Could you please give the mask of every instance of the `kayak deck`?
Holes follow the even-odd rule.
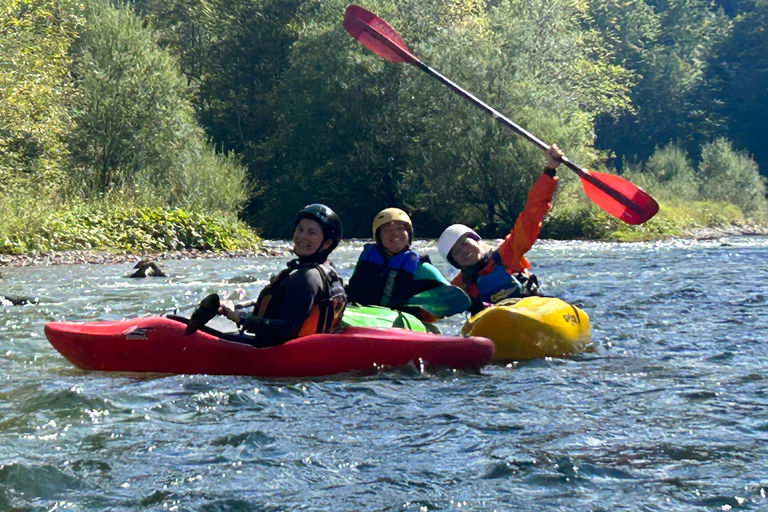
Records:
[[[495,345],[494,361],[525,360],[552,356],[557,357],[574,355],[591,349],[591,329],[588,315],[581,309],[556,298],[534,296],[502,302],[482,311],[467,320],[462,329],[462,333],[468,336],[477,336],[486,337],[494,341]]]
[[[243,335],[222,333],[206,327],[188,336],[184,337],[185,323],[181,318],[151,316],[114,322],[51,322],[45,325],[45,333],[52,346],[77,367],[86,370],[151,373],[240,375],[268,377],[300,377],[323,376],[383,367],[397,367],[419,362],[458,369],[477,370],[489,363],[493,356],[493,341],[477,337],[452,337],[395,329],[348,327],[340,333],[314,334],[296,339],[275,347],[259,348],[235,341]]]
[[[439,329],[432,324],[428,324],[420,320],[415,316],[409,313],[380,306],[360,305],[352,303],[346,306],[342,319],[341,327],[364,327],[387,328],[400,328],[418,332],[432,332],[440,335]]]

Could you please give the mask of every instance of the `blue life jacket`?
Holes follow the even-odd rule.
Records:
[[[508,273],[502,261],[498,251],[493,251],[491,259],[494,263],[494,268],[489,274],[483,275],[478,275],[475,282],[479,293],[478,298],[484,302],[496,303],[507,298],[516,297],[521,297],[534,294],[530,290],[526,290],[524,283],[529,280],[521,274],[512,275]]]

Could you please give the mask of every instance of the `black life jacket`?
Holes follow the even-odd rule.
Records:
[[[429,280],[415,280],[415,274],[420,261],[428,261],[427,256],[421,256],[409,248],[387,259],[377,244],[366,244],[358,261],[349,285],[349,301],[367,305],[377,305],[389,307],[400,307],[412,296],[437,285]]]
[[[284,302],[285,292],[280,286],[285,279],[299,270],[315,268],[319,271],[323,284],[322,290],[316,295],[310,312],[297,337],[304,336],[315,333],[324,333],[337,332],[341,330],[341,319],[347,302],[347,298],[342,280],[333,264],[329,260],[322,263],[300,263],[297,259],[288,263],[288,267],[272,278],[270,284],[263,289],[254,308],[254,314],[259,317],[270,318],[278,318]]]

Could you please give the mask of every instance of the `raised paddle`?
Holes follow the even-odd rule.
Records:
[[[363,8],[355,5],[351,5],[346,8],[343,24],[346,30],[356,39],[370,50],[389,61],[412,64],[447,86],[453,91],[493,116],[506,126],[536,145],[544,151],[548,150],[548,145],[455,83],[427,65],[411,53],[400,36],[385,21]],[[628,181],[618,176],[582,169],[563,156],[561,162],[576,173],[581,179],[582,186],[588,198],[606,212],[629,224],[640,224],[652,218],[658,211],[658,204],[650,195]]]

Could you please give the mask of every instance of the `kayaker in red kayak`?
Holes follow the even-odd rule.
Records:
[[[327,258],[342,238],[342,224],[339,216],[328,207],[321,204],[310,204],[298,212],[293,237],[294,246],[293,251],[297,258],[288,262],[287,268],[271,279],[271,283],[263,289],[251,314],[236,309],[231,301],[223,301],[218,313],[237,323],[241,331],[255,334],[255,339],[251,344],[258,347],[267,347],[281,344],[298,337],[314,333],[334,332],[338,327],[347,301],[342,280],[333,264]]]
[[[467,226],[460,224],[451,225],[441,235],[438,242],[438,251],[452,265],[462,271],[452,280],[453,284],[464,289],[473,301],[469,311],[473,314],[492,304],[507,298],[538,295],[538,281],[530,271],[530,264],[524,256],[537,240],[544,217],[551,207],[551,201],[559,179],[554,175],[564,153],[554,144],[545,152],[546,166],[528,194],[527,200],[512,229],[498,248],[493,251],[483,243],[477,233]]]
[[[412,297],[423,292],[441,287],[452,286],[431,263],[428,256],[419,254],[410,248],[413,238],[413,227],[411,219],[406,212],[398,208],[387,208],[376,214],[372,224],[372,232],[375,243],[366,244],[350,279],[348,289],[348,297],[350,301],[365,305],[375,305],[404,310],[414,314],[426,321],[433,321],[437,318],[420,307],[409,307],[407,303]],[[461,308],[454,310],[440,310],[441,316],[446,316],[462,312]]]

